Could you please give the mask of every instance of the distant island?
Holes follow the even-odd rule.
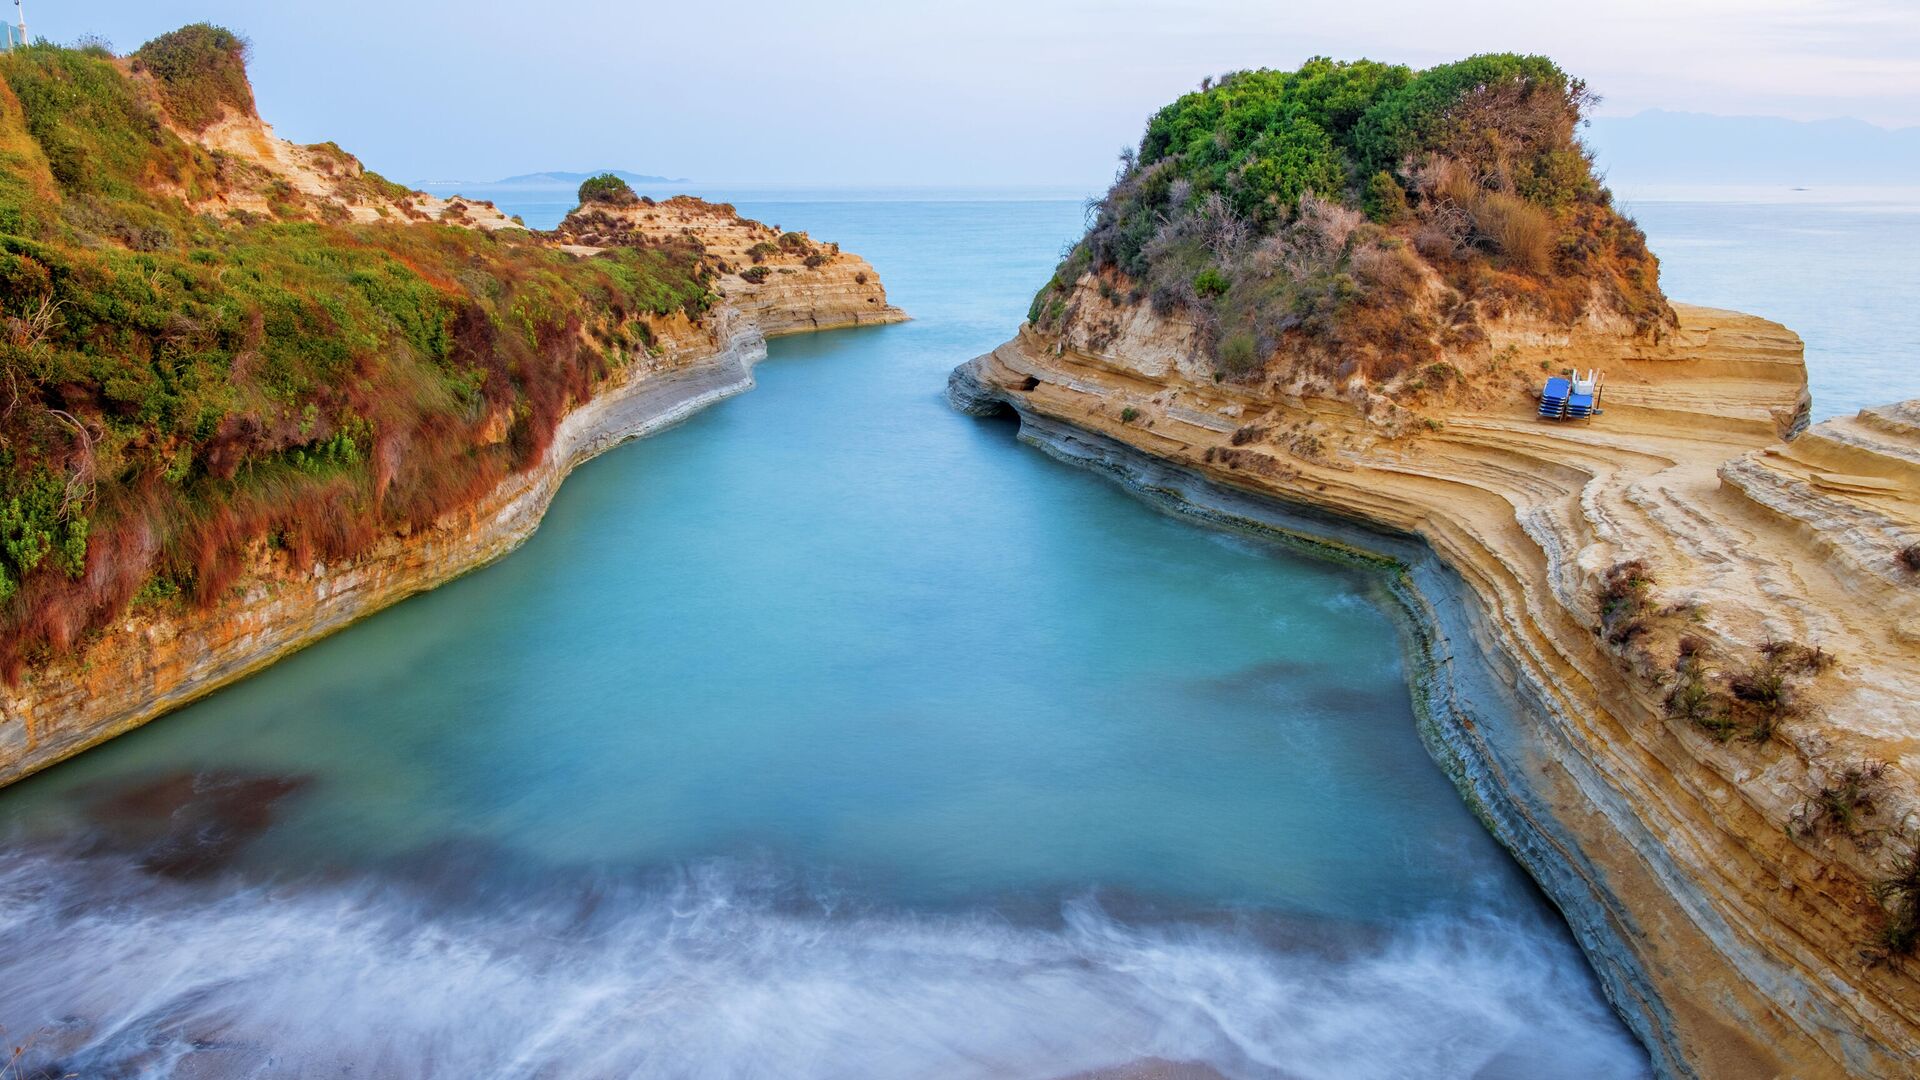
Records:
[[[438,180],[422,182],[423,187],[457,186],[476,189],[499,187],[548,187],[573,189],[592,176],[610,173],[633,185],[684,184],[688,179],[648,174],[641,174],[619,169],[607,169],[587,172],[547,171],[521,174],[490,181],[480,180]]]

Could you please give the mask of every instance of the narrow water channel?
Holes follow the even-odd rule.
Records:
[[[534,539],[510,559],[383,613],[215,696],[0,794],[0,1032],[29,1068],[91,1076],[1067,1077],[1161,1059],[1191,1077],[1638,1077],[1647,1061],[1607,1008],[1557,916],[1470,815],[1417,741],[1395,631],[1369,574],[1194,527],[1017,443],[1010,426],[955,415],[940,398],[947,370],[1006,336],[1081,216],[1072,202],[898,202],[746,204],[742,210],[868,254],[916,323],[776,341],[754,391],[577,471]]]

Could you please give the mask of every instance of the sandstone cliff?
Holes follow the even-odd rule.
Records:
[[[1025,438],[1066,459],[1102,468],[1173,508],[1376,549],[1409,565],[1407,603],[1422,619],[1424,735],[1474,806],[1565,912],[1614,1003],[1669,1076],[1911,1076],[1920,1066],[1920,982],[1880,955],[1903,898],[1883,887],[1904,865],[1903,820],[1920,796],[1912,702],[1920,695],[1920,578],[1897,554],[1920,539],[1920,402],[1871,410],[1803,432],[1807,405],[1800,341],[1783,327],[1748,315],[1676,305],[1677,326],[1663,338],[1511,320],[1490,324],[1490,346],[1407,391],[1389,417],[1373,395],[1221,379],[1182,319],[1118,301],[1090,273],[1073,286],[1077,315],[1056,332],[1025,326],[1015,339],[955,371],[949,396],[967,411],[1017,410]],[[1531,396],[1546,370],[1604,368],[1605,414],[1589,424],[1537,421]],[[1757,699],[1780,707],[1764,724],[1737,724]],[[1809,658],[1789,675],[1775,655]],[[1771,672],[1772,700],[1752,685]]]

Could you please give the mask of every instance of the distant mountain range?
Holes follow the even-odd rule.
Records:
[[[592,172],[548,171],[516,175],[492,181],[470,180],[442,180],[425,182],[422,187],[441,187],[456,186],[475,189],[498,187],[537,187],[574,188],[590,177],[607,171],[633,185],[653,185],[687,183],[686,179],[636,173],[624,170],[613,169]]]
[[[1649,110],[1629,117],[1596,117],[1584,134],[1612,187],[1650,184],[1920,186],[1920,127],[1888,129],[1850,118],[1798,122],[1778,117],[1730,116]]]

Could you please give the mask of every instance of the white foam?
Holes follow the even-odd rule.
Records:
[[[707,864],[662,888],[606,887],[591,905],[553,899],[471,906],[482,913],[428,912],[403,890],[231,889],[100,881],[97,866],[20,855],[0,866],[0,1020],[10,1041],[35,1036],[27,1064],[118,1075],[336,1075],[448,1077],[1049,1077],[1148,1057],[1205,1061],[1232,1077],[1635,1076],[1646,1058],[1620,1034],[1567,945],[1504,919],[1435,918],[1404,925],[1346,950],[1277,950],[1242,928],[1126,924],[1089,898],[1068,901],[1057,924],[1026,927],[987,915],[835,914],[818,904],[777,904],[752,874],[728,863]]]

